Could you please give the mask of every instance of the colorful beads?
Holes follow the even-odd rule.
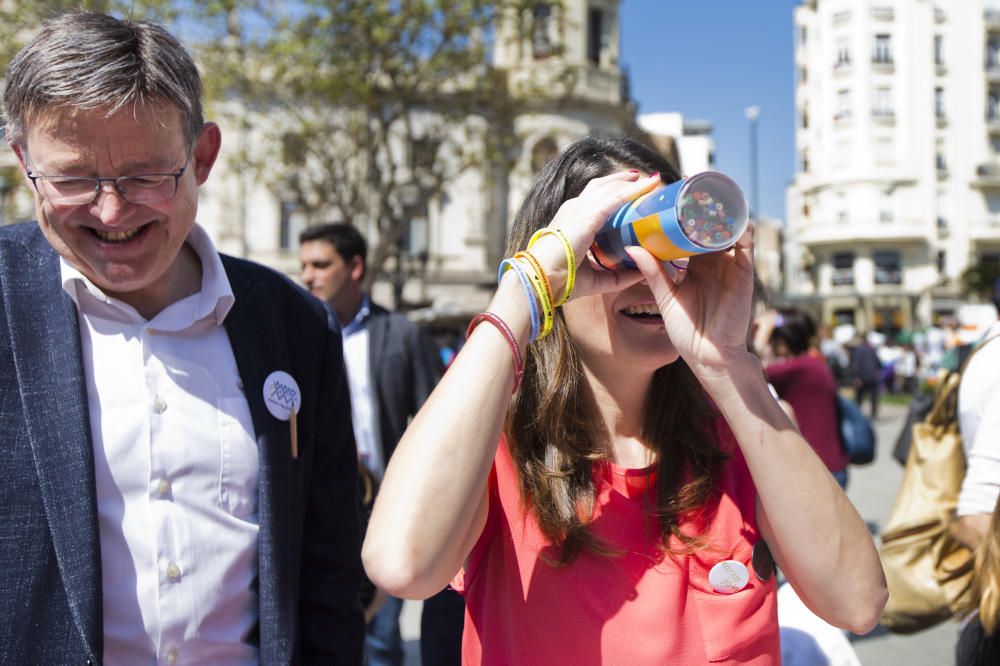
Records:
[[[727,214],[725,202],[717,201],[709,192],[697,190],[684,193],[680,202],[680,215],[681,227],[687,237],[698,246],[713,249],[721,248],[735,243],[738,224],[735,219]]]

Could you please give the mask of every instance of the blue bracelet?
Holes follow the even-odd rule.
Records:
[[[530,313],[531,329],[529,343],[537,339],[541,325],[541,317],[540,317],[534,291],[524,270],[514,258],[506,258],[500,264],[498,272],[498,283],[507,269],[513,270],[517,276],[525,293],[528,302]]]

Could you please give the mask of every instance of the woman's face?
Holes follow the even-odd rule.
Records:
[[[679,356],[665,331],[664,324],[652,294],[644,281],[620,291],[576,298],[562,306],[564,318],[569,332],[585,365],[593,369],[617,367],[624,371],[652,374],[657,369],[674,362]]]

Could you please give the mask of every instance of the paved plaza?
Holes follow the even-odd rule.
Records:
[[[878,436],[878,454],[875,462],[865,467],[852,467],[848,490],[848,495],[872,530],[877,534],[887,520],[902,474],[902,468],[891,456],[893,446],[907,409],[901,405],[883,404],[880,408],[881,413],[876,425]],[[941,666],[954,663],[953,650],[957,624],[950,622],[912,636],[901,636],[890,634],[880,627],[867,635],[852,637],[854,647],[863,666]],[[402,620],[402,630],[407,652],[406,666],[420,666],[418,649],[420,610],[420,602],[405,602]]]

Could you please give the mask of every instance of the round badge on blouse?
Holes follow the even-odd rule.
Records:
[[[749,581],[749,572],[746,566],[737,560],[725,560],[714,565],[709,573],[709,581],[715,591],[724,594],[732,594],[746,587]]]
[[[294,378],[285,371],[276,371],[269,374],[264,382],[263,395],[267,409],[278,420],[289,421],[293,409],[296,415],[301,407],[301,397],[300,390]]]

